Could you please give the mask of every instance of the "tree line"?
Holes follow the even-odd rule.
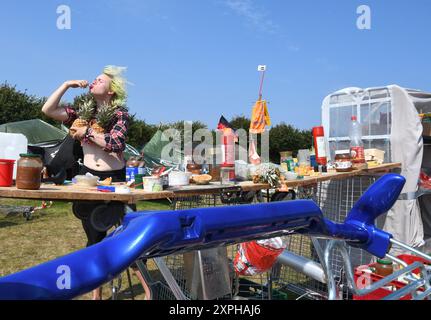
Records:
[[[19,90],[14,86],[6,82],[0,85],[0,124],[33,119],[40,119],[57,127],[60,125],[58,122],[45,116],[40,110],[47,99],[46,97],[38,97],[27,92]],[[283,151],[292,151],[310,148],[312,144],[312,137],[311,130],[300,130],[283,122],[270,128],[269,135],[269,143],[270,157],[271,161],[278,163],[280,159],[279,153]],[[133,146],[139,150],[146,144],[159,129],[164,130],[170,128],[174,128],[182,131],[184,121],[177,121],[169,123],[151,124],[137,117],[136,114],[130,114],[130,119],[128,137],[127,143]],[[229,121],[234,129],[243,129],[248,132],[250,125],[250,119],[243,115],[232,117]],[[208,126],[204,123],[197,121],[192,124],[192,132],[202,128],[208,130]],[[80,100],[85,94],[75,98],[71,104],[76,107]],[[215,132],[213,129],[213,135],[215,138]]]

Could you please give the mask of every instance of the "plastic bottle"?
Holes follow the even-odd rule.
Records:
[[[325,145],[324,130],[323,126],[317,126],[319,127],[314,127],[312,130],[315,152],[317,164],[322,165],[327,165],[327,161]]]
[[[350,146],[351,160],[353,164],[361,164],[365,163],[364,148],[362,140],[362,131],[361,124],[357,121],[357,117],[356,116],[352,116],[351,121],[352,119],[349,133],[350,139]]]

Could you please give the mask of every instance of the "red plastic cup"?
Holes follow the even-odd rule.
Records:
[[[13,185],[13,172],[15,160],[1,159],[0,160],[0,187],[9,187]]]

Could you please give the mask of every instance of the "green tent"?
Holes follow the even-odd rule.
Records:
[[[66,136],[67,132],[57,128],[39,119],[30,120],[15,122],[13,122],[0,125],[0,132],[9,133],[20,133],[26,136],[28,141],[28,145],[34,145],[43,143],[52,142],[63,140]]]
[[[144,155],[156,159],[163,162],[163,161],[171,165],[180,163],[182,158],[182,153],[181,149],[175,149],[171,148],[171,160],[163,159],[163,155],[162,152],[164,148],[168,146],[171,142],[169,138],[165,136],[161,130],[158,130],[153,136],[149,142],[147,143],[143,149]]]
[[[9,133],[20,133],[26,136],[28,141],[28,145],[45,145],[55,143],[61,141],[65,138],[68,133],[68,129],[64,126],[62,126],[63,130],[58,128],[39,119],[30,120],[15,122],[8,123],[0,125],[0,132]],[[126,161],[130,156],[138,156],[139,152],[133,147],[127,144],[126,145],[126,149],[124,153]]]
[[[142,151],[144,155],[145,166],[147,170],[147,174],[151,175],[153,169],[157,167],[164,166],[169,170],[171,169],[178,168],[181,162],[182,157],[182,153],[180,149],[172,149],[171,159],[164,159],[162,152],[164,148],[168,146],[171,142],[163,133],[160,129],[153,136],[150,141],[146,144]]]

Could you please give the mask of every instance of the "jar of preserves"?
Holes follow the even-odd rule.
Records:
[[[41,176],[43,168],[43,164],[42,160],[40,156],[35,154],[20,154],[20,158],[17,163],[17,167],[16,186],[18,189],[35,190],[39,190],[41,183]]]
[[[338,150],[336,151],[335,152],[335,167],[337,172],[347,172],[352,170],[352,164],[351,159],[350,150]]]
[[[380,276],[385,277],[392,274],[394,272],[392,260],[382,259],[378,259],[376,264],[374,265],[375,273]]]

